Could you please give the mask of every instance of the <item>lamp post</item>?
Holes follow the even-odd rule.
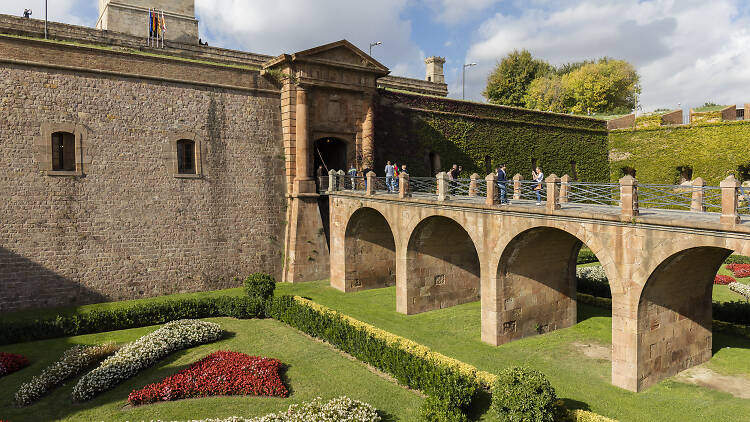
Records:
[[[45,0],[45,28],[44,26],[45,32],[45,39],[48,39],[48,23],[47,12],[48,6],[47,8],[48,0]]]
[[[476,63],[471,63],[467,64],[464,64],[463,67],[462,86],[462,99],[466,100],[465,99],[465,78],[466,68],[475,66],[478,64]]]
[[[372,56],[372,49],[375,45],[376,46],[382,45],[382,42],[378,41],[379,42],[370,43],[369,50],[369,55]]]

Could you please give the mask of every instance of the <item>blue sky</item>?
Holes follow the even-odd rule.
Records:
[[[536,56],[555,64],[605,56],[628,60],[635,65],[641,76],[643,109],[697,106],[709,101],[726,104],[750,102],[750,58],[746,52],[750,39],[750,5],[738,0],[403,0],[275,0],[195,0],[202,38],[212,45],[273,55],[297,51],[344,38],[366,51],[370,42],[383,41],[372,54],[397,75],[424,78],[424,58],[433,54],[447,58],[445,73],[452,97],[461,97],[461,71],[463,63],[474,62],[480,64],[467,72],[466,95],[468,99],[481,101],[486,78],[501,57],[516,48],[527,48]],[[93,26],[98,16],[98,0],[50,0],[50,20]],[[32,7],[36,19],[43,16],[43,0],[0,0],[0,12],[20,15],[24,7]]]

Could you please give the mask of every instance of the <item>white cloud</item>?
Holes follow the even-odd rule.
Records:
[[[471,18],[483,11],[502,1],[503,0],[425,0],[425,2],[432,10],[435,14],[439,22],[450,24],[456,24]]]
[[[679,101],[685,106],[699,105],[708,100],[728,104],[750,100],[750,56],[746,52],[750,37],[748,17],[735,15],[740,8],[739,0],[716,0],[709,2],[698,0],[608,0],[604,1],[580,0],[573,2],[550,2],[539,0],[532,3],[537,6],[525,10],[518,16],[496,14],[485,21],[476,32],[475,40],[467,54],[467,60],[481,62],[481,68],[472,73],[471,85],[467,74],[467,96],[479,100],[488,74],[503,55],[517,48],[527,48],[536,56],[555,64],[605,56],[625,59],[635,64],[642,77],[642,101],[646,109],[661,107],[675,107]]]
[[[90,15],[97,7],[94,1],[88,0],[52,0],[47,2],[48,10],[47,14],[50,21],[61,22],[72,24],[94,26],[95,22],[90,22]],[[31,18],[44,20],[44,16],[45,0],[26,0],[22,1],[14,0],[0,0],[0,13],[18,16],[22,16],[24,9],[31,9],[33,13]]]
[[[392,69],[394,74],[421,77],[424,72],[420,49],[411,39],[411,22],[401,17],[402,13],[407,6],[408,0],[354,1],[326,0],[289,0],[270,2],[263,0],[197,0],[196,5],[201,24],[202,36],[213,44],[271,55],[296,52],[345,38],[367,53],[371,42],[382,41],[382,45],[373,47],[373,57]]]

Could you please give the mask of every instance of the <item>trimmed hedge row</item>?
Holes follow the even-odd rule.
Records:
[[[226,316],[244,319],[263,317],[265,301],[258,297],[217,297],[213,298],[187,299],[170,300],[156,303],[109,310],[100,310],[69,316],[59,316],[53,319],[43,319],[31,321],[0,321],[0,344],[4,345],[59,337],[63,337],[156,325],[182,319],[195,319]]]

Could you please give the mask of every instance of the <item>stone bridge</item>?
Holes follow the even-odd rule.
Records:
[[[410,193],[408,177],[401,177],[401,194],[376,191],[377,182],[371,173],[367,191],[329,189],[331,286],[346,292],[396,285],[397,312],[413,314],[481,300],[481,339],[493,346],[577,324],[575,263],[582,244],[587,245],[600,261],[610,282],[612,297],[612,384],[637,392],[664,378],[712,358],[711,298],[714,275],[727,256],[734,252],[750,256],[750,225],[737,216],[737,181],[722,184],[724,207],[722,214],[638,209],[637,181],[628,176],[620,182],[621,206],[597,206],[561,201],[559,177],[547,178],[547,197],[543,208],[530,201],[516,200],[507,205],[498,205],[492,188],[497,185],[488,177],[486,197],[450,198],[449,181],[439,174],[435,194]]]

